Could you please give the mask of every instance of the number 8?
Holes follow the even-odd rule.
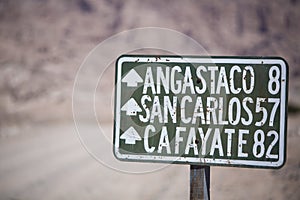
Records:
[[[279,78],[280,76],[280,71],[278,67],[276,66],[272,66],[269,71],[269,76],[268,89],[271,94],[274,95],[278,93],[280,88]],[[273,85],[275,82],[275,87],[273,90]],[[275,72],[275,76],[273,76],[274,70]]]
[[[256,158],[260,158],[264,155],[265,149],[264,143],[265,139],[265,136],[263,131],[261,130],[257,130],[256,132],[255,130],[254,137],[253,154]],[[260,151],[258,154],[258,147],[260,147]],[[258,136],[258,135],[260,135],[260,140]]]

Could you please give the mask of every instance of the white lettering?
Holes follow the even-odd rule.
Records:
[[[150,125],[146,126],[144,134],[144,148],[147,153],[152,153],[155,149],[155,147],[151,147],[150,149],[149,144],[149,139],[148,141],[149,135],[149,131],[155,132],[155,127],[153,125]]]
[[[165,72],[165,76],[161,67],[157,67],[157,94],[160,94],[161,92],[161,85],[162,85],[166,94],[169,94],[169,80],[170,82],[169,71],[170,71],[169,67],[165,67],[166,73]]]
[[[170,88],[171,86],[171,91],[175,94],[179,94],[181,90],[181,86],[182,82],[180,80],[176,80],[176,85],[175,82],[176,72],[180,73],[182,71],[180,67],[179,66],[175,66],[171,69],[170,80],[171,78]],[[178,74],[177,77],[179,76]],[[176,86],[177,84],[177,88]]]
[[[241,70],[240,67],[236,65],[235,65],[231,68],[230,73],[230,80],[229,78],[230,89],[233,94],[237,94],[240,93],[241,89],[242,88],[235,88],[235,77],[234,75],[235,71],[239,72],[240,74]]]
[[[198,94],[202,94],[206,91],[207,87],[206,82],[202,75],[201,76],[201,71],[207,72],[207,69],[203,66],[199,66],[198,68],[197,66],[196,73],[197,77],[199,80],[199,84],[201,81],[202,87],[200,90],[198,85],[197,87],[196,85],[195,89]]]
[[[224,156],[224,152],[223,151],[221,139],[220,132],[219,128],[216,128],[214,134],[211,146],[210,154],[211,156],[215,154],[214,153],[215,149],[218,149],[219,150],[219,154],[220,156]]]
[[[227,135],[228,133],[227,142],[227,156],[231,156],[232,146],[232,134],[236,132],[235,131],[234,129],[225,129],[224,133],[225,132]]]
[[[185,154],[189,154],[190,147],[191,149],[192,147],[194,151],[194,155],[198,155],[198,150],[196,142],[196,137],[195,130],[193,127],[191,128],[190,129],[187,141],[185,150]]]
[[[253,91],[255,82],[253,81],[255,81],[254,78],[254,71],[252,67],[253,66],[246,66],[244,70],[243,69],[242,82],[243,89],[246,94],[250,94]],[[246,79],[247,73],[246,75],[247,71],[251,72],[250,73],[250,85],[248,89],[247,87]]]
[[[152,72],[151,67],[147,67],[147,69],[144,82],[143,90],[143,94],[146,94],[148,90],[149,86],[152,92],[152,94],[156,94],[154,83],[153,76]]]
[[[247,140],[244,140],[243,137],[244,134],[249,134],[249,130],[239,130],[238,141],[238,157],[248,157],[248,153],[244,153],[243,150],[243,145],[247,144]]]
[[[164,126],[163,125],[161,132],[159,144],[157,153],[158,151],[158,153],[162,153],[162,148],[165,147],[167,152],[167,154],[171,154],[170,143],[169,144],[169,139],[167,131],[167,128]]]
[[[141,98],[141,103],[143,108],[144,108],[146,115],[144,118],[142,115],[139,115],[139,117],[140,121],[144,122],[148,122],[150,118],[150,113],[149,109],[146,104],[146,100],[149,101],[151,101],[151,97],[148,95],[143,95]]]
[[[230,124],[235,125],[237,125],[239,123],[241,116],[241,107],[239,99],[237,97],[233,97],[229,102],[228,109],[228,117]],[[234,105],[236,105],[236,110],[234,110]],[[234,118],[234,113],[236,114],[235,119]]]
[[[209,137],[211,132],[211,128],[208,128],[206,133],[205,135],[202,128],[198,128],[199,133],[202,143],[201,149],[201,153],[202,155],[206,155],[206,147],[207,149],[206,144],[206,143]]]
[[[179,154],[179,148],[180,150],[179,145],[179,143],[183,141],[183,137],[180,137],[180,132],[185,131],[186,131],[186,127],[176,127],[175,140],[175,154]]]
[[[154,121],[155,116],[157,116],[160,124],[161,123],[163,122],[162,115],[161,106],[159,101],[159,97],[158,96],[154,96],[153,105],[151,113],[150,122],[153,123]]]
[[[222,87],[225,89],[225,93],[227,94],[231,93],[229,92],[229,88],[226,74],[225,67],[221,67],[220,70],[220,72],[217,84],[216,93],[216,94],[220,94],[221,90],[221,86]]]

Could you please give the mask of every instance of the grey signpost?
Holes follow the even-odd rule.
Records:
[[[284,165],[286,154],[287,91],[288,81],[288,65],[282,58],[274,57],[208,57],[186,56],[160,56],[122,55],[116,62],[115,112],[114,135],[114,146],[113,151],[116,158],[122,161],[155,162],[186,164],[191,165],[191,199],[209,199],[209,166],[217,165],[224,166],[270,168],[279,168]]]
[[[210,199],[210,168],[209,166],[197,165],[190,165],[190,199],[193,200],[202,199],[206,199],[204,200]]]

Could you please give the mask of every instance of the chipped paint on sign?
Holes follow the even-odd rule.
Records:
[[[114,148],[114,154],[118,159],[129,161],[162,162],[190,164],[277,168],[282,167],[285,161],[286,137],[286,115],[288,70],[286,62],[282,58],[244,57],[214,57],[146,56],[124,55],[117,60],[116,69]]]

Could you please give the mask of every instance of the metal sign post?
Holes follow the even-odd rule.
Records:
[[[278,169],[284,165],[286,158],[286,150],[288,79],[288,66],[284,59],[277,57],[215,57],[177,56],[123,55],[116,60],[114,142],[113,151],[116,158],[123,161],[177,163],[190,165],[190,199],[210,199],[210,166],[216,165],[220,166],[253,167]]]
[[[209,200],[210,198],[210,167],[208,166],[194,165],[190,165],[190,200]]]

